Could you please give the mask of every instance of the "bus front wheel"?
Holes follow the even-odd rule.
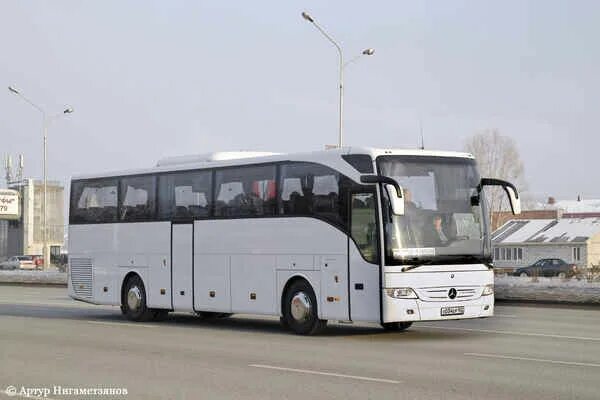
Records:
[[[403,331],[409,328],[412,324],[413,323],[409,321],[407,322],[398,322],[382,323],[382,326],[385,330],[390,331]]]
[[[325,328],[327,321],[318,318],[318,314],[316,297],[312,288],[305,280],[298,280],[291,285],[284,294],[282,314],[283,314],[283,326],[290,329],[296,334],[309,335],[315,334]]]
[[[159,317],[165,317],[161,314],[167,314],[162,310],[154,310],[147,307],[146,302],[146,297],[145,288],[143,282],[139,276],[135,275],[128,279],[124,287],[121,308],[122,312],[129,320],[136,321],[149,321]]]

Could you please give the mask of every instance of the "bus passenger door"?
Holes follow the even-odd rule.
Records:
[[[176,311],[193,311],[193,223],[173,223],[171,233],[172,283],[171,294],[172,292],[173,309]]]
[[[350,316],[351,320],[380,322],[380,272],[378,252],[378,234],[376,210],[377,199],[375,191],[364,190],[349,193],[350,208],[350,218],[349,257]]]

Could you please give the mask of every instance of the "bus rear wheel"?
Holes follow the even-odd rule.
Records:
[[[285,293],[282,305],[283,307],[282,311],[283,317],[282,325],[287,328],[291,329],[294,333],[304,335],[310,335],[315,334],[325,328],[327,321],[318,318],[318,314],[316,297],[312,288],[305,280],[298,280],[291,285]]]
[[[406,322],[397,322],[383,323],[381,324],[384,329],[388,331],[403,331],[409,328],[412,324],[412,322],[408,321]]]
[[[143,282],[139,276],[135,275],[128,279],[124,287],[122,301],[121,309],[126,318],[133,321],[149,321],[166,317],[168,310],[156,310],[147,308],[145,288]]]

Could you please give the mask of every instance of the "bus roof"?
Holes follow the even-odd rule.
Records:
[[[118,176],[137,175],[161,172],[233,166],[266,163],[270,162],[287,161],[314,162],[323,164],[350,175],[357,174],[355,170],[341,159],[342,155],[358,154],[369,155],[374,159],[380,156],[389,155],[400,155],[461,158],[474,159],[473,155],[461,152],[412,149],[392,149],[361,147],[343,147],[318,151],[299,153],[246,152],[242,151],[234,152],[223,152],[171,157],[160,159],[155,167],[147,168],[116,171],[108,171],[104,173],[75,175],[71,179],[88,179]]]

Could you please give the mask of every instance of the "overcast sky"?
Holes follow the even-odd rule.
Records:
[[[600,170],[598,166],[600,97],[600,1],[337,1],[160,1],[1,1],[0,6],[0,86],[0,154],[26,154],[26,176],[42,176],[42,134],[40,114],[5,88],[12,84],[52,114],[72,105],[76,112],[53,123],[49,132],[49,177],[66,181],[73,174],[153,166],[160,157],[228,150],[311,151],[337,141],[337,52],[299,13],[306,9],[342,44],[348,58],[368,47],[376,48],[375,56],[361,59],[346,70],[345,144],[381,147],[417,147],[421,119],[428,149],[461,150],[467,137],[479,131],[494,128],[516,140],[524,162],[530,191],[540,199],[551,194],[559,198],[600,197]]]

